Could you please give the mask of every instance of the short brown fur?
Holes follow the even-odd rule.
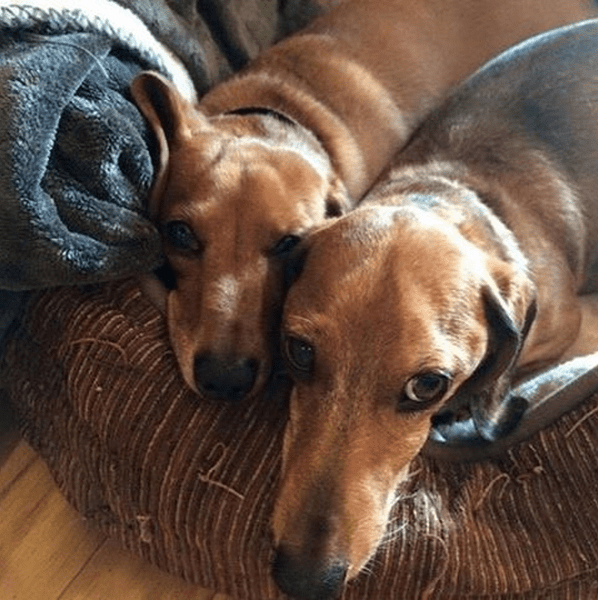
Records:
[[[499,58],[460,87],[424,124],[356,210],[319,228],[296,253],[298,277],[289,291],[283,314],[283,347],[294,382],[290,420],[285,439],[282,483],[273,518],[274,540],[286,559],[276,576],[284,582],[310,581],[314,589],[326,565],[346,564],[348,578],[356,576],[382,540],[398,483],[406,478],[410,463],[426,442],[434,417],[449,404],[470,411],[482,437],[490,443],[501,436],[520,407],[507,391],[519,378],[596,347],[597,318],[598,136],[598,20],[552,32]],[[322,533],[315,544],[314,522]]]
[[[189,228],[181,252],[165,236],[165,252],[176,279],[171,291],[153,281],[146,286],[157,303],[166,308],[173,347],[185,381],[196,391],[218,397],[250,397],[262,389],[271,372],[283,289],[279,242],[290,236],[302,239],[329,216],[348,211],[365,192],[426,113],[454,85],[484,61],[511,44],[541,30],[589,17],[594,12],[584,0],[467,0],[453,3],[445,0],[346,0],[302,31],[267,50],[244,71],[210,91],[196,107],[189,104],[167,82],[152,74],[142,74],[132,85],[133,96],[155,131],[160,144],[160,163],[151,202],[151,211],[160,228],[177,220]],[[272,109],[286,118],[262,111],[239,115],[242,108]],[[199,362],[209,363],[205,381]],[[239,386],[227,384],[237,377]]]

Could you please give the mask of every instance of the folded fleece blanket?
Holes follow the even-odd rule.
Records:
[[[136,13],[110,0],[30,0],[26,3],[0,1],[0,250],[0,341],[19,309],[23,290],[103,281],[149,270],[161,263],[161,252],[158,233],[145,216],[144,200],[153,179],[151,134],[128,94],[129,81],[142,69],[156,69],[171,79],[188,98],[194,99],[194,86],[186,68],[152,33]],[[172,13],[155,1],[153,28],[171,36],[176,24]],[[191,49],[187,62],[198,61],[198,48],[180,34],[172,39]],[[199,68],[193,74],[207,87],[210,83],[206,65],[205,77]]]
[[[158,233],[145,216],[143,202],[152,181],[153,170],[148,129],[128,94],[128,85],[136,73],[145,68],[157,69],[172,79],[190,97],[194,89],[185,69],[154,37],[134,13],[108,0],[96,0],[86,4],[60,1],[60,11],[46,2],[37,5],[0,5],[0,203],[0,289],[17,290],[100,281],[151,269],[161,262]]]

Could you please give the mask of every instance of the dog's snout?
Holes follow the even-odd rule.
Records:
[[[196,357],[194,367],[195,381],[199,392],[210,398],[232,401],[241,401],[252,389],[256,381],[259,367],[258,361],[247,358],[232,360],[225,359],[212,354],[204,354]]]
[[[311,555],[307,558],[297,555],[282,546],[277,550],[272,567],[272,571],[274,579],[281,590],[292,598],[298,600],[333,600],[340,595],[348,570],[348,563],[343,559],[326,560],[319,563]]]

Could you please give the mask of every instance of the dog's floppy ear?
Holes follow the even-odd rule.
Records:
[[[183,141],[191,136],[189,113],[193,112],[193,123],[206,118],[201,115],[181,96],[172,83],[160,74],[150,71],[145,71],[137,75],[132,81],[130,90],[134,101],[149,123],[158,143],[157,171],[155,176],[149,203],[149,212],[151,217],[156,215],[158,203],[163,191],[168,167],[171,146]]]
[[[131,84],[131,93],[135,102],[152,127],[158,138],[161,146],[165,143],[173,143],[190,136],[189,123],[187,116],[192,107],[180,94],[171,82],[157,72],[146,71],[136,75]]]
[[[509,309],[495,291],[487,286],[482,289],[482,297],[489,334],[488,348],[485,357],[470,379],[465,382],[457,394],[460,398],[456,400],[457,405],[468,404],[478,433],[486,440],[493,441],[509,433],[517,424],[528,404],[523,398],[508,395],[512,372],[522,347],[536,314],[536,304],[533,300],[527,307],[523,323],[519,325],[511,315]]]

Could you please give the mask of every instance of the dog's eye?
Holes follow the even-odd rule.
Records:
[[[304,377],[310,374],[313,369],[315,354],[313,346],[304,340],[293,336],[289,336],[284,338],[284,351],[287,362],[295,375]]]
[[[283,237],[272,247],[271,252],[272,256],[279,257],[284,257],[292,251],[302,239],[299,236],[290,234]]]
[[[177,220],[167,222],[163,228],[163,233],[167,241],[175,250],[184,251],[197,251],[201,249],[200,244],[190,226],[183,221],[178,221]]]
[[[443,397],[447,390],[450,382],[449,378],[446,374],[437,372],[425,372],[411,378],[407,383],[404,390],[402,401],[399,408],[402,410],[416,410],[426,408]]]

